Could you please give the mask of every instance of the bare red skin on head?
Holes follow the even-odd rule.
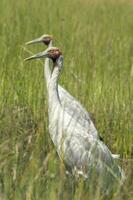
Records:
[[[58,59],[61,54],[62,56],[62,52],[58,49],[53,49],[55,50],[50,50],[49,53],[49,58],[51,58],[55,63],[56,59]]]
[[[43,43],[48,46],[50,42],[52,39],[52,37],[45,37],[47,38],[43,38]]]

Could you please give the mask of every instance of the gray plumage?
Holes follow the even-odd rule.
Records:
[[[46,77],[47,88],[48,92],[48,99],[49,129],[50,135],[53,142],[55,146],[59,156],[64,162],[67,169],[70,173],[83,176],[85,178],[90,178],[93,173],[97,174],[100,178],[102,185],[106,184],[108,181],[110,185],[118,180],[119,181],[124,180],[124,175],[123,171],[117,164],[112,154],[108,148],[97,136],[98,135],[93,134],[93,128],[91,131],[91,126],[86,127],[85,123],[86,123],[84,119],[79,115],[81,114],[75,111],[75,106],[73,109],[73,106],[69,107],[62,103],[61,98],[59,94],[58,80],[63,64],[63,57],[61,52],[58,48],[54,47],[50,47],[45,51],[35,55],[26,60],[44,57],[52,58],[53,62],[53,71],[49,78]],[[90,121],[90,126],[91,124],[91,119]]]

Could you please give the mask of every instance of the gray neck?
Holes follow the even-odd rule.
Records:
[[[46,58],[44,64],[44,76],[46,81],[47,89],[48,87],[48,83],[51,77],[51,73],[50,64],[50,59],[48,58]],[[48,46],[48,47],[52,47],[53,46],[52,41],[53,40],[51,40]]]
[[[54,64],[53,71],[50,81],[49,79],[48,90],[49,102],[49,106],[53,107],[51,106],[55,105],[61,105],[59,96],[58,91],[58,81],[61,69],[63,65],[63,58],[61,55],[55,63]]]

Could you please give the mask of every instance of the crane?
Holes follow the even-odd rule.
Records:
[[[83,126],[86,127],[86,131],[87,133],[92,135],[96,138],[98,138],[101,140],[103,140],[101,136],[97,134],[99,133],[98,132],[93,123],[90,117],[90,115],[87,111],[81,104],[80,102],[76,100],[73,96],[62,87],[59,84],[58,87],[58,92],[61,103],[65,108],[69,110],[69,113],[71,110],[71,116],[72,114],[74,118],[76,113],[76,117],[80,123],[82,123]],[[40,37],[30,41],[25,44],[28,45],[35,44],[39,43],[42,43],[46,45],[48,47],[52,47],[53,45],[53,36],[51,35],[45,34],[41,36]],[[46,58],[44,64],[44,75],[47,85],[47,83],[51,77],[51,72],[49,58]],[[112,156],[116,159],[118,159],[120,157],[119,154],[112,154]]]
[[[50,47],[44,51],[25,59],[25,60],[29,60],[41,58],[48,58],[52,59],[53,63],[53,71],[51,77],[47,82],[48,98],[48,104],[49,126],[49,130],[51,138],[56,148],[58,154],[60,158],[64,161],[66,168],[71,174],[80,175],[85,178],[90,178],[93,173],[97,174],[97,177],[100,177],[101,187],[105,188],[107,183],[110,185],[118,180],[118,182],[122,182],[124,179],[124,173],[113,157],[111,152],[105,144],[97,137],[92,134],[88,134],[84,123],[80,123],[76,114],[75,113],[74,118],[71,111],[69,111],[67,107],[62,106],[59,95],[58,90],[58,81],[59,77],[63,64],[63,57],[62,53],[60,49],[56,47]]]
[[[86,110],[81,104],[81,103],[74,98],[73,97],[73,96],[62,87],[59,84],[58,87],[58,92],[60,99],[62,105],[69,110],[69,112],[71,111],[74,118],[75,113],[76,113],[78,121],[84,125],[84,127],[86,127],[88,134],[92,134],[93,136],[97,138],[98,137],[102,139],[98,134],[98,133],[91,119],[89,114]],[[26,43],[26,45],[29,45],[39,43],[43,43],[49,47],[52,47],[53,45],[53,36],[51,35],[45,34],[40,37]],[[51,76],[50,63],[48,58],[45,59],[44,68],[44,73],[46,81],[46,85]],[[116,156],[117,158],[117,155],[113,155]]]

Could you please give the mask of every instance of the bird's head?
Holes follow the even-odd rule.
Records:
[[[62,57],[62,53],[59,48],[55,47],[50,47],[48,48],[44,51],[34,55],[25,59],[25,61],[34,59],[43,58],[47,58],[45,57],[52,59],[54,63],[55,62],[61,57]]]
[[[48,46],[53,39],[53,37],[54,36],[45,34],[40,37],[26,43],[26,45],[34,44],[39,43],[43,43]]]

